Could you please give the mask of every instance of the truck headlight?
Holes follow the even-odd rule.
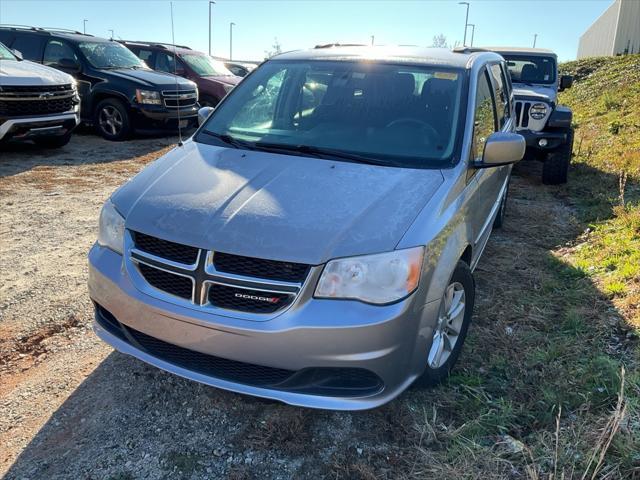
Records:
[[[333,260],[327,263],[319,281],[314,296],[318,298],[353,299],[375,304],[387,304],[401,299],[412,293],[417,287],[419,282],[424,254],[424,247],[416,247],[408,249],[400,250],[385,253],[352,257]]]
[[[543,103],[537,103],[533,105],[532,105],[529,112],[530,117],[536,120],[539,120],[545,117],[547,113],[547,105]]]
[[[110,200],[106,201],[100,213],[99,223],[98,244],[104,247],[111,249],[117,253],[122,254],[124,241],[124,226],[125,222],[123,217],[119,214]]]
[[[161,105],[160,93],[157,91],[146,90],[136,89],[136,101],[141,104]]]

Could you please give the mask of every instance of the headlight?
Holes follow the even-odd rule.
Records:
[[[385,253],[332,260],[326,266],[316,287],[315,298],[330,298],[353,299],[375,304],[384,304],[393,302],[405,297],[414,291],[418,287],[424,253],[424,247],[413,248]]]
[[[157,91],[146,90],[136,89],[136,99],[138,103],[143,104],[147,104],[160,105],[161,103],[160,93]]]
[[[529,114],[533,119],[538,120],[539,120],[545,117],[547,113],[547,105],[543,103],[537,103],[533,105],[532,105],[530,109]]]
[[[123,252],[124,234],[124,219],[116,210],[109,199],[104,205],[100,214],[99,223],[98,244],[102,246],[110,249],[120,254]]]

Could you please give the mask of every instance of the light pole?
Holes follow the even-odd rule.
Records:
[[[211,56],[211,46],[212,26],[212,16],[211,18],[212,10],[212,5],[215,4],[215,1],[210,1],[208,2],[209,6],[209,41],[208,48],[209,56]]]
[[[474,24],[467,24],[467,25],[472,27],[472,31],[471,38],[470,46],[473,47],[474,40],[475,28],[476,25]]]
[[[371,35],[371,46],[375,46],[374,45],[375,36],[373,35]]]
[[[86,34],[86,24],[88,21],[89,20],[85,19],[83,21],[83,33]]]
[[[534,34],[533,47],[531,48],[535,48],[536,47],[536,43],[538,34],[536,34],[538,33]]]
[[[233,28],[236,24],[234,22],[230,22],[230,30],[229,35],[230,33],[229,44],[229,60],[232,60],[232,53],[233,33]]]
[[[466,42],[467,30],[469,11],[470,3],[468,2],[458,2],[458,4],[462,5],[466,5],[466,12],[465,25],[464,34],[463,47],[466,46]]]
[[[109,29],[109,32],[111,32],[111,36],[110,39],[113,40],[114,36],[114,31],[113,29]]]

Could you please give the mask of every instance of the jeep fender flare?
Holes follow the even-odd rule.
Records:
[[[572,112],[570,108],[566,106],[562,105],[558,105],[553,111],[550,116],[547,126],[550,128],[570,128],[572,123]]]

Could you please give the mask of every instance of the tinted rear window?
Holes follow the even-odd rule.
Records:
[[[42,50],[43,38],[38,35],[25,35],[21,34],[16,36],[11,48],[20,51],[22,55],[25,59],[38,62],[42,62]]]

